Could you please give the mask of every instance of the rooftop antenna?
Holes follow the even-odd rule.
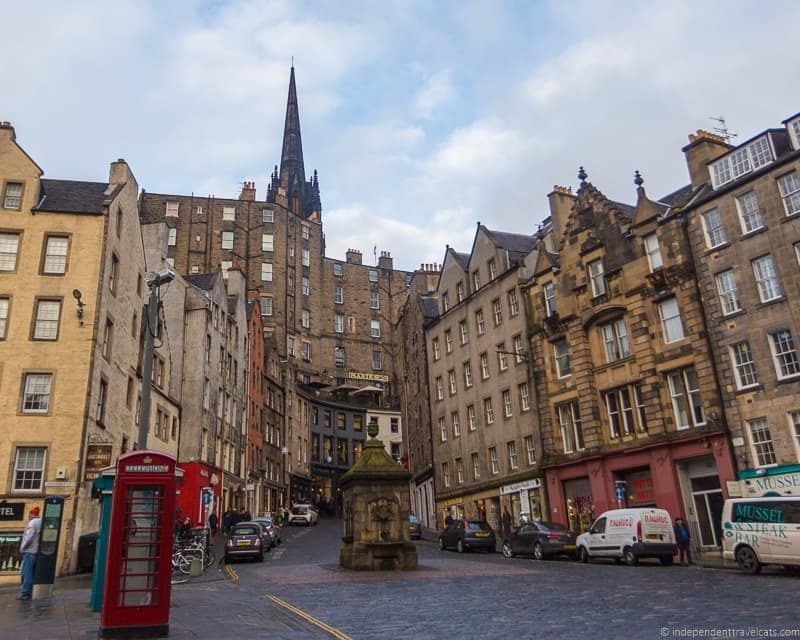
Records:
[[[738,137],[738,133],[730,133],[726,125],[726,122],[723,116],[716,117],[712,116],[708,118],[718,123],[719,126],[712,128],[712,131],[718,134],[724,139],[726,143],[730,143],[732,139]]]

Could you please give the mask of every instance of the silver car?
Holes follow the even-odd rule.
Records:
[[[281,542],[281,528],[276,524],[272,518],[268,516],[258,518],[254,518],[252,521],[259,523],[264,529],[266,529],[271,539],[271,547],[278,546]]]

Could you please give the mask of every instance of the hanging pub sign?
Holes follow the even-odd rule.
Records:
[[[0,502],[0,521],[9,521],[22,520],[24,515],[24,510],[25,502],[14,503]]]
[[[111,465],[112,455],[112,444],[87,444],[86,463],[84,469],[84,481],[90,481],[99,477],[101,470]]]

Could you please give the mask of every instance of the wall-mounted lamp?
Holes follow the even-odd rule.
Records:
[[[83,318],[85,303],[83,303],[81,299],[82,295],[79,289],[74,289],[72,293],[74,298],[76,299],[77,306],[76,307],[76,315],[79,320],[80,326],[83,326]]]

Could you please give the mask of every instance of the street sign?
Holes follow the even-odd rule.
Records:
[[[615,494],[616,500],[622,501],[624,498],[624,488],[618,485],[615,489]]]
[[[212,498],[212,493],[209,491],[203,491],[202,494],[202,503],[204,506],[208,506],[211,502]]]

